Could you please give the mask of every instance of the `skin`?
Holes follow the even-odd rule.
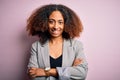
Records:
[[[64,28],[64,19],[62,15],[59,11],[53,11],[49,17],[49,19],[48,23],[49,29],[48,30],[51,36],[51,39],[49,41],[49,55],[55,59],[59,57],[61,54],[62,56],[62,50],[63,40],[62,35]],[[47,76],[47,75],[44,69],[42,68],[30,68],[29,70],[29,74],[31,78],[34,78],[38,76]],[[48,72],[50,76],[58,76],[58,74],[56,68],[51,68]],[[73,66],[76,66],[82,62],[82,60],[80,59],[76,59],[73,64]]]
[[[51,38],[49,42],[49,46],[50,50],[49,48],[50,51],[49,52],[51,57],[56,58],[58,58],[61,54],[62,56],[62,48],[63,40],[62,35],[64,28],[64,19],[62,15],[59,11],[53,11],[51,15],[49,17],[49,23],[48,21],[49,28],[49,33],[51,34]]]
[[[52,38],[52,39],[57,38],[62,38],[62,34],[64,27],[64,20],[62,14],[58,11],[53,11],[51,15],[50,14],[48,23],[49,27],[49,33],[51,34]]]

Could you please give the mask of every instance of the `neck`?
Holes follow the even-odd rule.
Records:
[[[51,38],[50,41],[51,44],[55,44],[62,43],[63,42],[63,38],[61,37],[57,37],[59,38]]]

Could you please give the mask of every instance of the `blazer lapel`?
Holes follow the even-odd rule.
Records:
[[[70,41],[71,40],[65,40],[64,38],[63,51],[63,56],[62,63],[62,67],[64,67],[68,66],[69,62],[68,60],[70,57],[68,56],[72,56],[68,54],[74,53],[72,51],[72,45]]]
[[[50,67],[50,63],[49,54],[48,41],[43,45],[42,44],[41,51],[42,55],[44,64],[46,69],[47,66],[48,67]]]
[[[63,54],[62,63],[62,67],[66,67],[66,66],[70,65],[68,59],[72,57],[71,56],[75,56],[73,54],[72,45],[71,41],[69,40],[65,40],[64,38],[63,47],[63,52],[62,56]],[[50,63],[49,50],[49,46],[48,41],[43,45],[42,45],[41,49],[41,53],[43,58],[43,63],[44,61],[45,68],[48,67],[50,67]],[[71,54],[72,54],[72,55],[71,55]]]

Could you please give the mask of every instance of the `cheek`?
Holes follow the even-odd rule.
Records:
[[[61,29],[65,30],[64,29],[64,25],[60,27],[62,28]]]
[[[52,27],[54,26],[49,24],[48,27],[49,29],[54,28]]]

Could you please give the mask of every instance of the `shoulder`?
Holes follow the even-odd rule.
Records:
[[[32,47],[38,47],[36,46],[41,45],[42,47],[42,45],[38,39],[37,41],[36,41],[32,43]]]
[[[32,44],[32,48],[33,46],[36,47],[42,47],[48,45],[48,41],[47,41],[43,44],[38,40],[33,43]]]
[[[77,47],[79,46],[80,47],[84,46],[83,45],[83,43],[79,40],[75,39],[71,39],[71,42],[72,46]]]

